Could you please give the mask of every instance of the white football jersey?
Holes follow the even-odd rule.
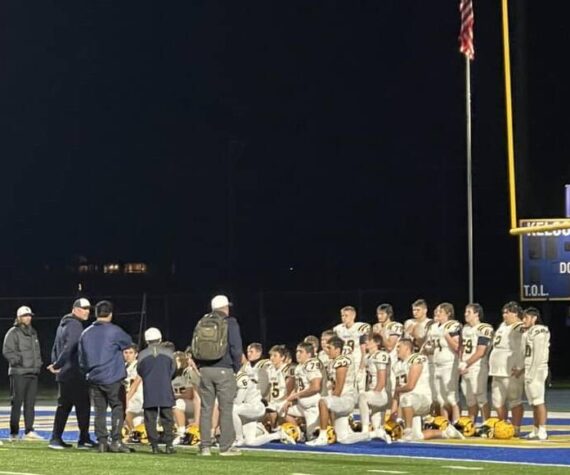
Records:
[[[236,376],[237,390],[236,397],[234,401],[236,404],[247,403],[256,403],[261,401],[262,397],[257,382],[254,378],[256,373],[252,372],[247,372],[241,369]]]
[[[343,355],[350,355],[354,363],[358,365],[363,357],[360,347],[360,340],[363,335],[369,335],[371,327],[368,323],[355,322],[350,328],[346,327],[344,324],[340,324],[334,327],[333,330],[337,336],[345,342],[343,350]]]
[[[528,329],[523,336],[524,359],[525,371],[525,378],[533,379],[537,369],[547,367],[549,360],[550,334],[548,327],[538,324]]]
[[[126,389],[127,393],[130,388],[131,385],[137,377],[138,376],[137,369],[137,360],[136,360],[131,363],[125,365],[125,368],[127,372],[127,376],[124,382]]]
[[[444,334],[455,335],[460,335],[461,331],[461,324],[455,320],[451,320],[444,323],[439,323],[435,322],[428,328],[428,341],[430,341],[434,348],[433,355],[433,363],[438,366],[446,366],[451,364],[458,359],[458,354],[451,349],[447,340]]]
[[[291,375],[289,373],[290,369],[289,365],[285,365],[278,369],[271,365],[268,367],[269,393],[268,400],[272,402],[284,401],[286,399],[287,395],[286,378]]]
[[[469,360],[476,350],[478,345],[483,344],[487,345],[490,348],[493,338],[494,331],[491,325],[484,323],[479,323],[473,326],[469,325],[465,325],[462,330],[462,349],[461,360],[465,361]],[[484,364],[488,364],[488,356],[489,352],[487,348],[485,356],[474,363],[471,367],[476,368],[480,367],[482,363]]]
[[[376,387],[378,371],[384,370],[387,371],[385,388],[387,391],[389,384],[389,373],[390,357],[388,353],[382,350],[380,350],[372,354],[366,355],[367,389],[372,390]]]
[[[403,386],[407,383],[410,370],[411,367],[415,365],[422,365],[422,370],[415,387],[411,393],[414,393],[431,396],[430,378],[429,376],[428,361],[426,357],[418,353],[413,353],[404,361],[400,360],[396,363],[394,371],[396,376],[396,384],[399,386]]]
[[[333,388],[336,384],[336,370],[341,367],[347,367],[347,372],[343,388],[340,396],[350,396],[354,397],[355,393],[356,375],[354,365],[350,357],[346,355],[340,355],[329,363],[329,367],[328,376]]]
[[[510,326],[503,322],[496,331],[493,342],[493,346],[489,358],[489,376],[506,377],[510,377],[513,369],[522,369],[524,363],[523,360],[522,339],[524,328],[522,322],[518,321]]]
[[[295,378],[296,387],[298,391],[302,391],[309,387],[312,380],[318,378],[322,379],[322,366],[318,358],[312,358],[302,364],[297,365],[294,372]]]

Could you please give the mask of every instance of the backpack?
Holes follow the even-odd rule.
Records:
[[[226,354],[228,347],[228,325],[227,318],[223,315],[216,313],[211,313],[203,316],[198,322],[194,330],[191,347],[193,358],[199,361],[214,361],[219,360]]]

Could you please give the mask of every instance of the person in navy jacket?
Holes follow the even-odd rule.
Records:
[[[92,404],[94,408],[94,424],[100,452],[122,452],[127,453],[131,451],[128,447],[124,446],[121,441],[121,431],[124,421],[124,407],[120,393],[123,381],[127,376],[122,352],[133,343],[130,336],[118,326],[112,323],[113,315],[113,304],[108,301],[99,301],[95,308],[96,321],[81,333],[79,344],[79,363],[88,383]],[[109,405],[111,409],[111,443],[109,446],[109,434],[106,423],[106,410]]]
[[[149,346],[139,353],[137,371],[143,385],[143,401],[145,425],[153,453],[161,453],[158,447],[159,439],[157,428],[158,418],[164,430],[163,440],[166,445],[166,453],[170,454],[175,452],[172,445],[174,428],[172,408],[175,404],[174,394],[171,382],[176,370],[173,351],[162,344],[162,333],[156,328],[149,328],[145,333],[145,340]]]
[[[79,440],[77,446],[84,449],[95,447],[89,436],[90,405],[89,390],[84,376],[79,365],[78,350],[79,340],[84,328],[84,322],[88,320],[91,306],[89,300],[80,297],[73,304],[72,311],[60,320],[51,354],[51,364],[46,368],[55,375],[58,386],[58,398],[52,434],[48,448],[57,449],[71,448],[71,444],[64,442],[62,437],[71,409],[75,406],[76,414],[79,430]]]

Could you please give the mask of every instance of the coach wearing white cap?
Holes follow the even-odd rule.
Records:
[[[70,448],[71,444],[64,442],[62,436],[71,410],[75,406],[76,415],[79,431],[79,437],[77,447],[81,449],[93,448],[95,444],[89,437],[90,406],[89,389],[84,375],[80,370],[78,354],[79,339],[90,314],[91,304],[86,298],[79,298],[74,301],[71,312],[62,318],[57,329],[51,356],[52,363],[46,368],[54,374],[58,385],[58,398],[52,435],[49,444],[49,448],[54,449]]]
[[[241,455],[240,450],[232,446],[235,440],[235,430],[233,424],[233,402],[236,392],[236,384],[235,373],[239,371],[243,354],[243,349],[239,326],[237,320],[230,316],[230,308],[231,304],[225,295],[216,295],[211,302],[211,312],[203,317],[196,326],[193,337],[192,346],[193,356],[200,369],[201,378],[200,382],[201,410],[200,425],[201,441],[199,455],[209,456],[212,443],[212,416],[214,405],[217,398],[220,415],[220,455],[224,456]]]
[[[39,440],[44,439],[34,431],[35,405],[37,391],[38,377],[42,364],[40,346],[36,330],[31,325],[33,313],[29,306],[22,306],[17,309],[16,319],[13,326],[5,335],[3,346],[3,355],[9,364],[10,391],[11,399],[10,430],[10,440],[17,440],[19,435],[19,425],[22,403],[24,408],[25,434],[23,439],[32,440]]]

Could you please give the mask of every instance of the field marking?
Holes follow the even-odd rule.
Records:
[[[379,473],[398,474],[406,474],[410,472],[404,471],[385,470],[377,469],[370,469],[366,471],[369,472]]]
[[[29,473],[25,472],[21,472],[5,471],[0,471],[0,474],[7,475],[41,475],[39,474]]]
[[[276,449],[268,449],[247,447],[247,451],[258,452],[275,452],[292,454],[299,454],[334,455],[352,457],[396,458],[409,459],[411,455],[396,455],[374,454],[357,454],[337,452],[323,452],[311,450],[298,450]],[[528,465],[540,467],[556,467],[569,468],[570,465],[566,464],[555,464],[519,461],[475,460],[477,459],[461,459],[438,457],[418,456],[414,455],[413,459],[434,460],[450,463],[451,462],[462,462],[494,464],[521,465]]]
[[[483,468],[481,467],[476,467],[458,466],[451,465],[447,466],[442,466],[442,468],[449,468],[459,470],[469,470],[476,471],[483,470]]]

